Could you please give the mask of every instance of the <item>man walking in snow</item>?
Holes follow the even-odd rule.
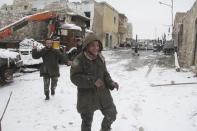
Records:
[[[81,127],[81,131],[91,131],[91,127],[93,118],[94,111],[98,110],[99,109],[102,113],[104,116],[104,118],[101,125],[101,131],[110,131],[111,129],[111,124],[116,120],[116,116],[117,112],[111,95],[110,90],[113,90],[115,87],[118,91],[119,85],[111,79],[110,75],[107,70],[105,63],[104,58],[101,53],[102,49],[102,44],[100,40],[93,34],[89,35],[85,39],[83,46],[83,51],[75,58],[71,67],[71,80],[78,88],[78,92],[77,109],[80,114],[81,114],[82,122]]]
[[[43,62],[40,68],[40,76],[43,77],[44,85],[44,92],[46,97],[45,100],[49,100],[50,98],[49,94],[50,92],[49,88],[51,82],[51,95],[55,95],[55,90],[57,85],[58,79],[59,75],[60,77],[59,68],[59,63],[64,64],[65,62],[65,64],[69,62],[67,58],[62,54],[61,54],[59,50],[55,49],[52,48],[53,41],[52,39],[48,39],[45,41],[45,45],[46,47],[40,50],[37,49],[37,47],[33,46],[32,52],[32,56],[34,59],[38,59],[42,57]]]

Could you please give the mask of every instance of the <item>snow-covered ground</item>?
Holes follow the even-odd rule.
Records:
[[[158,57],[158,54],[149,54],[149,56],[140,56],[137,58],[131,54],[128,50],[122,50],[121,52],[115,51],[105,51],[103,52],[107,62],[108,69],[113,79],[119,83],[120,87],[120,91],[111,91],[118,111],[117,119],[112,126],[113,131],[197,131],[197,85],[188,85],[152,87],[151,84],[177,83],[180,82],[197,82],[197,78],[193,78],[194,74],[190,72],[177,72],[172,68],[160,67],[156,65],[150,66],[152,63],[147,63],[142,66],[137,66],[133,67],[131,62],[135,62],[151,58],[150,62],[154,62],[154,58]],[[77,112],[76,107],[76,103],[77,91],[75,86],[71,82],[69,78],[70,77],[69,72],[70,67],[65,66],[61,66],[61,76],[59,79],[56,95],[48,101],[44,101],[43,86],[42,78],[39,77],[39,72],[29,73],[31,74],[25,74],[19,77],[15,78],[14,82],[4,87],[0,88],[0,114],[2,113],[8,98],[10,92],[14,91],[7,111],[2,122],[2,131],[80,131],[80,127],[81,121],[80,116]],[[99,131],[101,122],[103,117],[99,111],[96,111],[94,117],[92,131]],[[148,69],[153,66],[152,70]],[[150,72],[148,76],[146,72]]]

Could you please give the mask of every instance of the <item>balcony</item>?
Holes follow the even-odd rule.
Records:
[[[123,25],[119,25],[119,33],[124,33],[122,34],[127,33],[127,28],[124,26]]]

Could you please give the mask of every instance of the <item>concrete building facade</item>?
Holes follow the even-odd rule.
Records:
[[[69,8],[70,8],[76,12],[78,12],[85,15],[90,18],[90,23],[88,28],[94,32],[99,36],[103,43],[104,48],[105,47],[109,47],[110,48],[118,45],[119,41],[118,33],[119,29],[119,12],[114,8],[112,6],[105,2],[97,2],[94,0],[83,0],[80,2],[73,2],[68,4]]]
[[[95,14],[96,14],[95,18],[93,31],[97,33],[102,41],[104,47],[108,47],[111,48],[118,45],[118,36],[119,18],[119,12],[116,10],[111,6],[105,2],[101,2],[96,5],[96,10]]]
[[[87,24],[87,28],[91,30],[93,30],[93,25],[94,19],[95,13],[94,15],[96,2],[93,0],[83,0],[80,2],[68,2],[68,7],[72,10],[78,14],[83,15],[81,16],[85,16],[89,18],[90,18],[90,22]]]
[[[32,9],[32,4],[34,0],[14,0],[12,5],[8,5],[4,4],[1,8],[1,10],[3,10],[9,13],[23,13],[24,14],[30,12]]]
[[[119,14],[119,31],[118,29],[119,35],[119,42],[117,43],[122,44],[125,42],[126,42],[127,36],[128,34],[127,25],[128,27],[127,23],[128,25],[128,20],[126,16],[123,14]]]
[[[181,57],[181,56],[183,53],[181,52],[183,43],[183,20],[186,14],[187,13],[181,12],[177,12],[179,13],[176,13],[174,22],[173,33],[174,47],[178,48],[177,49],[177,51],[180,59]],[[181,64],[182,62],[181,63],[181,58],[180,60]]]
[[[197,67],[197,2],[195,2],[193,6],[188,12],[184,13],[177,13],[175,20],[174,27],[174,37],[175,43],[177,43],[178,48],[179,60],[181,65],[189,67],[190,66]]]

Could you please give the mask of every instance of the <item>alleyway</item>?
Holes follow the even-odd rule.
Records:
[[[123,49],[122,50],[104,51],[103,53],[106,58],[107,67],[113,79],[119,83],[120,87],[120,91],[111,91],[118,111],[118,115],[116,120],[112,127],[113,131],[140,131],[166,131],[197,131],[197,106],[196,102],[197,98],[197,90],[196,85],[162,86],[160,87],[152,87],[151,84],[179,83],[180,82],[197,82],[197,78],[193,77],[195,75],[188,71],[176,72],[173,66],[173,57],[169,56],[165,56],[161,53],[154,53],[151,51],[147,51],[140,52],[140,56],[133,56],[131,50]],[[13,90],[13,94],[8,109],[2,122],[2,130],[5,131],[80,131],[80,125],[81,123],[80,116],[77,112],[76,107],[76,99],[77,95],[76,88],[70,81],[69,71],[70,67],[65,66],[61,66],[61,76],[59,79],[56,95],[49,100],[51,101],[45,101],[44,99],[42,78],[39,77],[39,72],[37,72],[26,74],[17,74],[13,83],[0,88],[0,115],[2,113],[10,93]],[[93,127],[92,131],[99,131],[102,118],[101,112],[97,111],[94,116]]]

